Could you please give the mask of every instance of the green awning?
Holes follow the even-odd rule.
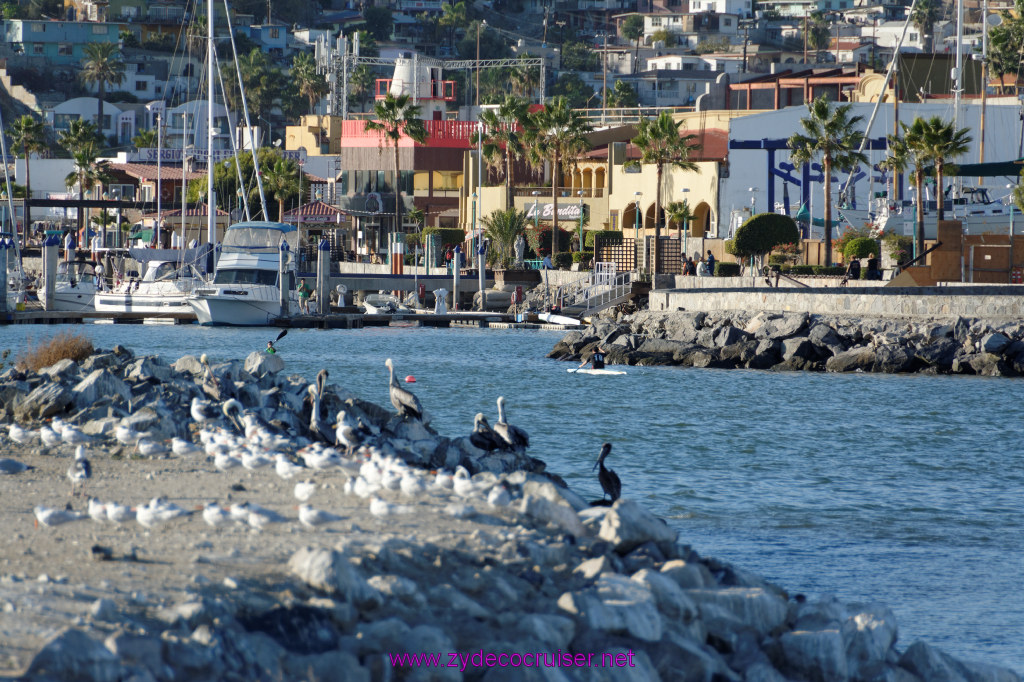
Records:
[[[150,229],[140,230],[134,233],[129,237],[132,239],[137,239],[142,240],[146,242],[151,242],[154,237],[154,230]]]

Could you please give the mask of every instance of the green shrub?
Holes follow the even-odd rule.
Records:
[[[584,247],[594,247],[597,239],[601,239],[605,243],[621,243],[623,238],[623,232],[616,230],[596,230],[585,232],[584,243]]]
[[[811,275],[815,274],[814,269],[815,267],[819,267],[821,266],[803,265],[794,265],[791,269],[791,274],[795,276],[804,275]]]
[[[780,272],[783,274],[791,274],[792,268],[793,266],[790,264],[785,264],[780,266]]]
[[[817,265],[811,266],[813,269],[813,274],[817,275],[832,276],[841,276],[845,274],[846,268],[842,266],[828,266]]]
[[[788,263],[789,259],[788,255],[782,254],[778,254],[774,253],[769,255],[768,263],[771,265],[778,265],[780,266]]]
[[[845,254],[846,246],[852,241],[856,239],[866,238],[870,238],[871,230],[869,227],[862,227],[856,228],[847,226],[839,236],[833,239],[833,249],[840,254]]]
[[[740,263],[716,261],[714,275],[720,277],[734,277],[740,275]]]
[[[576,254],[566,251],[560,251],[555,256],[553,260],[556,269],[569,269],[574,259],[573,256]]]
[[[594,256],[594,252],[591,250],[585,250],[581,252],[572,252],[572,263],[581,263],[585,264],[590,263]]]
[[[774,248],[779,245],[799,242],[800,237],[798,228],[794,220],[787,216],[775,213],[763,213],[751,217],[736,230],[734,237],[731,241],[732,254],[739,256],[749,256],[769,253]]]
[[[415,266],[415,255],[411,253],[405,253],[403,260],[404,264],[408,266]]]
[[[891,258],[898,263],[904,263],[910,260],[913,249],[913,237],[894,233],[886,233],[882,238],[884,252]]]
[[[867,258],[872,254],[878,252],[878,246],[875,239],[868,237],[857,237],[850,240],[846,243],[842,252],[846,259],[852,259]]]
[[[437,234],[441,242],[441,246],[444,247],[451,245],[462,244],[465,240],[465,231],[457,228],[444,228],[431,226],[424,229],[421,233],[421,239],[425,239],[428,234]]]
[[[551,227],[541,227],[538,231],[531,227],[526,230],[527,243],[533,253],[539,258],[551,253]],[[573,234],[572,232],[568,232],[560,226],[559,229],[558,247],[558,252],[568,252]]]

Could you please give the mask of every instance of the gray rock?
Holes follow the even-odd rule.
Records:
[[[45,643],[38,653],[34,656],[27,669],[27,677],[33,679],[78,680],[88,680],[92,682],[116,682],[120,675],[120,664],[117,657],[106,648],[103,643],[93,639],[83,632],[69,628],[60,631]]]
[[[90,606],[90,614],[94,619],[102,621],[112,621],[116,619],[118,615],[116,606],[113,600],[105,598],[99,598]]]
[[[400,601],[412,607],[423,608],[426,604],[426,599],[415,582],[407,578],[396,575],[376,575],[371,577],[366,581],[369,586],[377,590],[388,600]]]
[[[288,562],[289,571],[312,587],[331,594],[340,595],[360,608],[374,608],[383,603],[383,596],[364,579],[356,567],[352,565],[344,555],[334,550],[306,547],[297,551]]]
[[[60,360],[53,365],[40,369],[37,374],[49,376],[51,380],[57,382],[71,378],[79,372],[79,366],[77,362],[67,358]]]
[[[614,634],[624,634],[646,641],[656,641],[661,638],[663,630],[662,620],[650,591],[638,583],[618,574],[604,574],[597,580],[594,588],[581,591],[564,593],[558,600],[558,606],[590,628]]]
[[[165,680],[172,675],[163,673],[164,666],[162,656],[163,644],[158,636],[151,636],[120,631],[109,636],[104,643],[108,651],[121,661],[141,665],[155,673],[160,678]]]
[[[106,369],[96,369],[83,379],[71,389],[74,403],[80,407],[85,407],[95,402],[102,397],[115,397],[126,403],[133,398],[131,390],[125,382]]]
[[[791,313],[787,312],[780,317],[773,318],[769,320],[758,329],[755,334],[756,338],[760,339],[764,338],[782,340],[797,335],[800,331],[804,329],[808,321],[808,314],[803,312],[799,313]]]
[[[784,633],[778,640],[784,660],[780,667],[785,674],[809,682],[845,682],[850,679],[845,653],[843,638],[838,630],[820,630],[818,631],[796,631]]]
[[[357,655],[361,657],[371,653],[383,653],[401,651],[405,651],[405,642],[411,629],[408,625],[398,618],[386,618],[368,623],[360,623],[357,627]]]
[[[645,568],[633,574],[630,579],[643,585],[651,592],[660,611],[671,621],[680,621],[685,623],[695,619],[699,614],[697,605],[682,589],[673,579],[662,573]]]
[[[336,679],[343,675],[345,682],[370,682],[370,671],[360,665],[359,660],[352,654],[340,651],[329,651],[321,654],[301,655],[290,654],[282,660],[284,679],[299,680],[327,680]]]
[[[875,355],[875,362],[871,371],[887,373],[899,373],[911,371],[914,364],[914,356],[912,352],[902,346],[897,346],[887,345],[876,348]]]
[[[685,351],[693,347],[692,344],[680,340],[660,339],[648,339],[643,341],[636,350],[643,353],[666,353],[673,354],[679,351]]]
[[[192,355],[187,355],[180,358],[170,366],[176,372],[183,373],[187,373],[197,377],[201,376],[204,372],[204,366],[200,363],[199,358]]]
[[[20,402],[16,406],[14,412],[16,421],[22,422],[50,417],[63,412],[73,402],[73,393],[59,383],[47,382],[40,385],[33,390]]]
[[[556,614],[528,613],[520,615],[517,619],[521,640],[533,639],[545,645],[549,651],[567,650],[576,633],[576,623],[570,618]]]
[[[443,612],[455,613],[472,618],[487,619],[492,613],[477,602],[449,584],[445,583],[431,588],[428,596],[430,603]]]
[[[244,370],[255,377],[262,377],[268,374],[272,375],[281,372],[284,368],[284,360],[277,354],[272,354],[261,351],[252,351],[246,358],[244,362]]]
[[[828,359],[825,366],[827,371],[831,372],[870,371],[875,364],[877,355],[873,349],[865,347],[856,347],[840,353]]]
[[[543,522],[549,523],[577,536],[585,535],[586,531],[579,517],[573,509],[566,504],[558,504],[546,498],[530,494],[526,494],[520,503],[519,512]]]
[[[708,569],[704,564],[696,562],[688,562],[677,559],[665,562],[661,568],[661,572],[667,577],[671,579],[683,589],[696,589],[716,586],[716,581]]]
[[[664,543],[674,543],[677,533],[662,520],[631,500],[619,499],[603,518],[598,535],[602,539],[612,544],[616,552],[622,555],[647,542]]]
[[[899,660],[899,666],[909,671],[923,680],[930,682],[968,682],[966,671],[962,665],[952,657],[921,641],[915,641],[902,655]]]
[[[841,632],[843,636],[849,672],[853,678],[866,678],[870,676],[858,673],[862,670],[870,670],[887,660],[895,645],[897,638],[897,625],[895,616],[891,609],[881,604],[870,604],[856,610],[842,625]]]
[[[961,345],[955,339],[948,337],[942,337],[920,347],[915,352],[915,357],[922,362],[928,365],[935,366],[940,369],[947,370],[951,367],[954,360],[961,349]]]
[[[713,341],[713,345],[720,348],[744,341],[751,337],[750,335],[738,328],[730,325],[722,327],[714,334]]]
[[[750,588],[730,587],[732,588],[687,590],[686,594],[696,603],[703,617],[706,613],[715,613],[717,609],[728,614],[737,621],[757,632],[760,636],[764,636],[786,621],[788,610],[786,601],[780,596],[762,588]]]
[[[607,556],[601,556],[586,560],[580,564],[574,569],[574,573],[579,575],[588,580],[592,580],[605,573],[613,573],[617,572],[609,557]]]
[[[1011,339],[999,332],[987,334],[980,339],[978,350],[985,353],[998,354],[1002,353],[1011,342]]]
[[[794,363],[797,361],[805,361],[813,359],[817,356],[817,352],[813,343],[806,337],[796,337],[794,338],[787,338],[781,341],[781,355],[783,362]]]
[[[168,382],[172,377],[172,369],[157,356],[146,356],[134,360],[127,365],[125,369],[125,378],[131,381],[143,381],[156,380],[160,382]]]
[[[816,323],[811,326],[807,335],[808,339],[817,347],[827,350],[830,354],[834,355],[843,351],[845,347],[841,339],[834,329],[826,324],[820,323]]]
[[[982,376],[1014,376],[1016,373],[1010,364],[1005,361],[1001,356],[990,353],[983,352],[976,354],[967,356],[963,359],[959,359],[961,362],[965,360],[970,366],[972,373]],[[953,362],[956,364],[957,360]]]
[[[781,344],[778,340],[763,339],[759,340],[753,356],[748,362],[747,367],[754,369],[767,369],[778,363],[781,359]]]

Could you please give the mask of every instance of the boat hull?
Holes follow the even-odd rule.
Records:
[[[44,296],[43,304],[46,308],[54,311],[65,312],[92,312],[94,309],[94,293],[91,291],[68,290],[55,292],[53,300],[48,306]]]
[[[188,302],[200,325],[225,326],[268,326],[283,315],[276,287],[261,287],[258,289],[248,288],[242,293],[230,293],[230,290],[217,290],[208,293],[200,291],[188,298]],[[297,301],[293,296],[289,308],[297,311]]]
[[[99,312],[126,313],[138,313],[158,315],[165,314],[194,314],[186,295],[183,293],[177,296],[161,295],[146,296],[137,294],[109,293],[98,293],[95,298],[95,309]]]

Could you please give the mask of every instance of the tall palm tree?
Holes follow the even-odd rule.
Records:
[[[922,121],[920,129],[921,134],[919,141],[924,160],[935,164],[937,220],[944,220],[943,187],[944,170],[947,160],[961,156],[969,151],[969,146],[972,140],[969,129],[965,128],[956,130],[952,122],[946,122],[936,115],[928,119]]]
[[[84,46],[83,50],[85,57],[83,61],[80,76],[86,84],[93,84],[97,86],[98,94],[98,110],[96,122],[97,131],[103,132],[103,113],[105,89],[107,85],[118,85],[125,79],[125,65],[120,55],[118,44],[110,42],[105,43],[89,43]]]
[[[71,120],[67,129],[60,133],[58,137],[58,144],[72,154],[88,145],[97,143],[100,139],[98,135],[98,130],[95,123],[79,119]]]
[[[580,112],[572,109],[563,95],[555,98],[546,106],[527,118],[525,140],[531,160],[535,163],[551,161],[551,176],[553,213],[552,218],[552,247],[551,256],[553,261],[558,249],[558,193],[562,178],[561,168],[563,163],[574,160],[590,146],[586,136],[593,129]]]
[[[688,228],[688,224],[695,216],[687,200],[677,202],[670,202],[665,208],[667,221],[676,225],[677,229],[677,237],[681,236],[683,228]]]
[[[638,72],[640,41],[644,34],[644,19],[642,14],[632,14],[626,18],[622,24],[621,29],[622,36],[626,39],[631,41],[635,40],[636,44],[636,53],[634,59],[632,73]]]
[[[863,117],[850,115],[851,104],[834,107],[823,94],[808,104],[809,115],[800,121],[805,134],[795,133],[786,142],[791,151],[791,158],[796,165],[803,166],[820,157],[824,175],[824,207],[825,266],[832,266],[832,227],[831,176],[833,168],[849,171],[859,163],[868,163],[867,156],[858,151],[864,133],[857,128]]]
[[[377,102],[374,109],[375,120],[366,121],[366,129],[382,133],[381,148],[387,140],[392,144],[394,152],[395,232],[401,232],[401,211],[400,166],[399,143],[403,136],[407,137],[420,144],[425,143],[427,136],[426,124],[420,117],[421,111],[419,106],[412,103],[411,97],[406,93],[396,96],[389,92],[383,100]]]
[[[73,170],[65,177],[65,185],[71,190],[77,183],[78,189],[79,206],[78,215],[78,230],[82,231],[84,214],[81,207],[85,192],[99,189],[104,184],[113,181],[109,162],[105,161],[97,162],[98,151],[95,140],[91,140],[72,152]]]
[[[438,21],[439,25],[445,27],[448,31],[450,48],[454,51],[454,34],[456,29],[467,26],[467,17],[466,4],[464,0],[459,0],[459,2],[442,4],[443,13]]]
[[[482,154],[495,166],[503,166],[503,172],[506,185],[506,208],[513,205],[513,184],[512,180],[513,162],[522,157],[524,150],[519,122],[527,118],[529,110],[527,100],[507,94],[504,100],[496,109],[485,109],[480,116],[480,121],[484,124],[486,132],[482,135]],[[473,144],[477,143],[481,133],[477,132],[472,139]]]
[[[158,143],[158,138],[157,131],[153,129],[148,129],[144,130],[139,130],[136,135],[132,138],[132,144],[138,149],[150,148],[155,147]]]
[[[265,192],[273,197],[278,203],[278,220],[282,221],[284,217],[284,201],[299,193],[299,174],[300,170],[297,163],[289,159],[285,159],[278,156],[262,168],[262,182]]]
[[[934,35],[934,24],[942,18],[943,14],[943,8],[941,3],[934,0],[918,0],[911,15],[911,21],[918,29],[923,38],[923,51],[930,54],[933,50]]]
[[[656,169],[655,217],[655,236],[652,256],[654,264],[654,274],[658,275],[658,253],[663,219],[660,202],[665,165],[671,165],[683,171],[699,172],[699,168],[690,158],[691,153],[700,149],[700,145],[695,143],[696,136],[691,134],[681,135],[679,128],[682,122],[674,120],[670,112],[664,111],[655,119],[646,118],[640,120],[637,129],[637,136],[630,141],[640,149],[641,159],[627,162],[626,167],[637,167],[647,164],[653,164]]]
[[[508,76],[509,86],[512,93],[524,98],[530,99],[535,90],[539,87],[539,71],[536,66],[520,65],[511,68]],[[529,55],[523,55],[519,59],[525,59]]]
[[[905,139],[894,135],[887,135],[888,148],[887,155],[879,165],[893,173],[893,189],[892,200],[896,199],[898,183],[898,175],[906,171],[908,167],[913,166],[916,192],[916,207],[915,236],[920,235],[918,254],[923,251],[923,198],[922,194],[926,162],[920,157],[921,153],[917,147],[911,148]],[[901,122],[905,135],[909,127]]]
[[[299,52],[293,58],[292,66],[290,74],[291,79],[296,82],[299,94],[308,100],[310,113],[314,113],[316,105],[329,91],[328,85],[323,75],[317,73],[313,55],[307,52]]]
[[[35,152],[40,152],[47,149],[43,124],[29,115],[23,115],[10,124],[7,133],[11,139],[12,147],[17,154],[19,150],[25,160],[26,172],[25,228],[29,229],[31,225],[31,211],[30,207],[31,199],[30,153]]]

